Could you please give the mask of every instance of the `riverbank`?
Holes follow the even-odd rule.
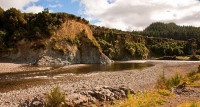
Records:
[[[0,63],[0,73],[8,73],[17,72],[24,71],[19,67],[23,66],[23,64],[19,64],[9,63]]]
[[[135,91],[147,91],[152,89],[155,88],[155,84],[159,75],[164,71],[167,77],[173,76],[176,73],[180,73],[178,74],[184,75],[189,72],[197,69],[200,62],[194,62],[166,61],[146,61],[146,63],[152,63],[156,65],[154,66],[139,70],[128,70],[121,72],[122,71],[114,72],[98,72],[86,74],[70,75],[67,76],[63,78],[58,78],[58,80],[56,81],[50,80],[42,85],[38,86],[27,86],[27,89],[19,89],[3,93],[4,92],[0,93],[0,106],[5,107],[17,107],[20,102],[25,100],[34,98],[36,96],[45,97],[46,92],[48,92],[54,87],[59,86],[63,92],[67,95],[68,98],[73,97],[74,93],[74,92],[78,92],[81,90],[91,90],[97,87],[102,87],[106,86],[113,87],[128,87]],[[0,73],[5,72],[6,68],[12,72],[17,72],[17,70],[23,65],[16,64],[12,64],[6,63],[8,64],[0,64],[0,69],[4,67],[4,71],[1,70]],[[5,67],[3,66],[7,66],[7,68]]]

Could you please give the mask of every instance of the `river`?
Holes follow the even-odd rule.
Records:
[[[24,88],[28,88],[28,86],[33,85],[31,86],[37,85],[41,85],[49,81],[56,81],[60,79],[63,79],[72,78],[77,75],[81,77],[82,74],[87,74],[97,72],[114,72],[127,70],[140,69],[141,69],[152,66],[154,65],[150,63],[146,63],[143,61],[138,61],[115,61],[115,63],[107,64],[86,64],[79,66],[79,64],[76,65],[78,66],[71,65],[63,67],[52,67],[32,66],[23,66],[27,69],[31,69],[33,68],[36,70],[19,72],[12,73],[8,73],[0,74],[0,92],[4,91],[8,91],[13,90],[19,87]]]

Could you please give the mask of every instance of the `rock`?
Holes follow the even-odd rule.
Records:
[[[32,101],[31,107],[43,107],[43,102],[39,101],[34,101],[33,103]]]
[[[119,100],[120,99],[125,98],[128,96],[126,95],[129,90],[130,94],[134,94],[134,93],[131,89],[123,87],[118,88],[106,87],[97,87],[91,90],[85,91],[75,91],[78,93],[74,93],[72,96],[68,96],[71,98],[67,100],[67,104],[71,106],[79,107],[86,106],[97,103],[98,102],[111,102],[115,100]]]
[[[19,107],[44,107],[44,99],[42,97],[38,96],[35,97],[31,100],[27,99],[29,100],[25,100],[21,102],[21,100],[18,106]]]
[[[52,57],[48,56],[43,56],[38,60],[37,65],[42,65],[51,66],[49,65],[57,66],[61,66],[68,65],[71,63],[69,62],[65,59],[57,58],[54,56],[55,57],[50,56]]]
[[[183,83],[173,88],[173,92],[176,94],[180,94],[187,91],[185,88],[186,88],[186,82]]]

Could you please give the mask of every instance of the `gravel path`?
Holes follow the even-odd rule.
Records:
[[[137,91],[142,91],[149,90],[155,87],[155,85],[157,78],[164,70],[167,77],[174,75],[176,73],[185,74],[190,71],[196,69],[200,63],[200,62],[179,62],[159,61],[146,61],[149,63],[153,63],[156,65],[155,66],[143,69],[144,70],[129,70],[121,72],[122,71],[114,72],[99,72],[87,74],[71,75],[65,76],[64,78],[60,78],[57,82],[49,80],[49,82],[42,85],[38,86],[31,87],[27,86],[27,89],[24,89],[11,91],[4,93],[0,93],[0,107],[17,107],[20,101],[24,100],[25,99],[32,99],[33,97],[38,95],[42,96],[46,95],[44,94],[53,88],[53,87],[58,86],[70,97],[76,90],[76,92],[84,88],[86,90],[90,90],[95,88],[96,87],[106,86],[113,87],[117,87],[124,86],[129,87],[134,90]],[[2,66],[1,65],[0,63],[0,69]]]

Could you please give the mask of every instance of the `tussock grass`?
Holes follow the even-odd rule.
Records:
[[[198,102],[190,102],[181,104],[176,107],[200,107],[200,101],[196,101]]]
[[[189,85],[187,81],[191,81],[196,82],[194,81],[200,80],[200,73],[199,73],[195,71],[191,71],[187,76],[183,77],[181,75],[177,74],[170,78],[166,78],[165,73],[164,71],[159,77],[157,81],[156,88],[158,88],[153,91],[145,92],[137,92],[136,94],[132,95],[126,95],[129,96],[128,99],[126,99],[123,101],[117,103],[114,107],[158,107],[163,105],[166,101],[165,99],[169,98],[169,97],[173,96],[173,92],[172,94],[169,90],[173,87],[177,86],[184,82],[187,82],[187,85]],[[200,107],[200,100],[199,102],[195,102],[185,103],[178,106],[179,107]]]
[[[160,90],[158,90],[158,94],[162,95],[163,96],[169,96],[173,94],[168,90],[162,89]]]
[[[191,71],[191,73],[190,71],[184,79],[188,84],[193,85],[196,83],[194,82],[200,80],[200,73],[196,71]]]
[[[176,74],[172,77],[168,79],[165,77],[165,74],[163,70],[163,73],[160,75],[158,80],[157,81],[156,87],[159,89],[170,89],[175,86],[177,86],[181,83],[182,79],[182,78],[183,77],[178,74]]]
[[[159,93],[158,94],[157,90],[153,90],[155,91],[145,92],[138,92],[134,95],[127,95],[131,97],[129,97],[124,101],[120,103],[119,102],[116,106],[115,104],[114,107],[157,107],[162,105],[166,102],[164,98],[164,96],[169,96],[172,94],[169,94],[170,92],[162,90],[158,90],[161,92]]]
[[[46,105],[44,106],[49,107],[66,107],[65,102],[65,97],[63,93],[61,92],[59,87],[58,86],[54,88],[48,93],[47,92],[46,99]]]

